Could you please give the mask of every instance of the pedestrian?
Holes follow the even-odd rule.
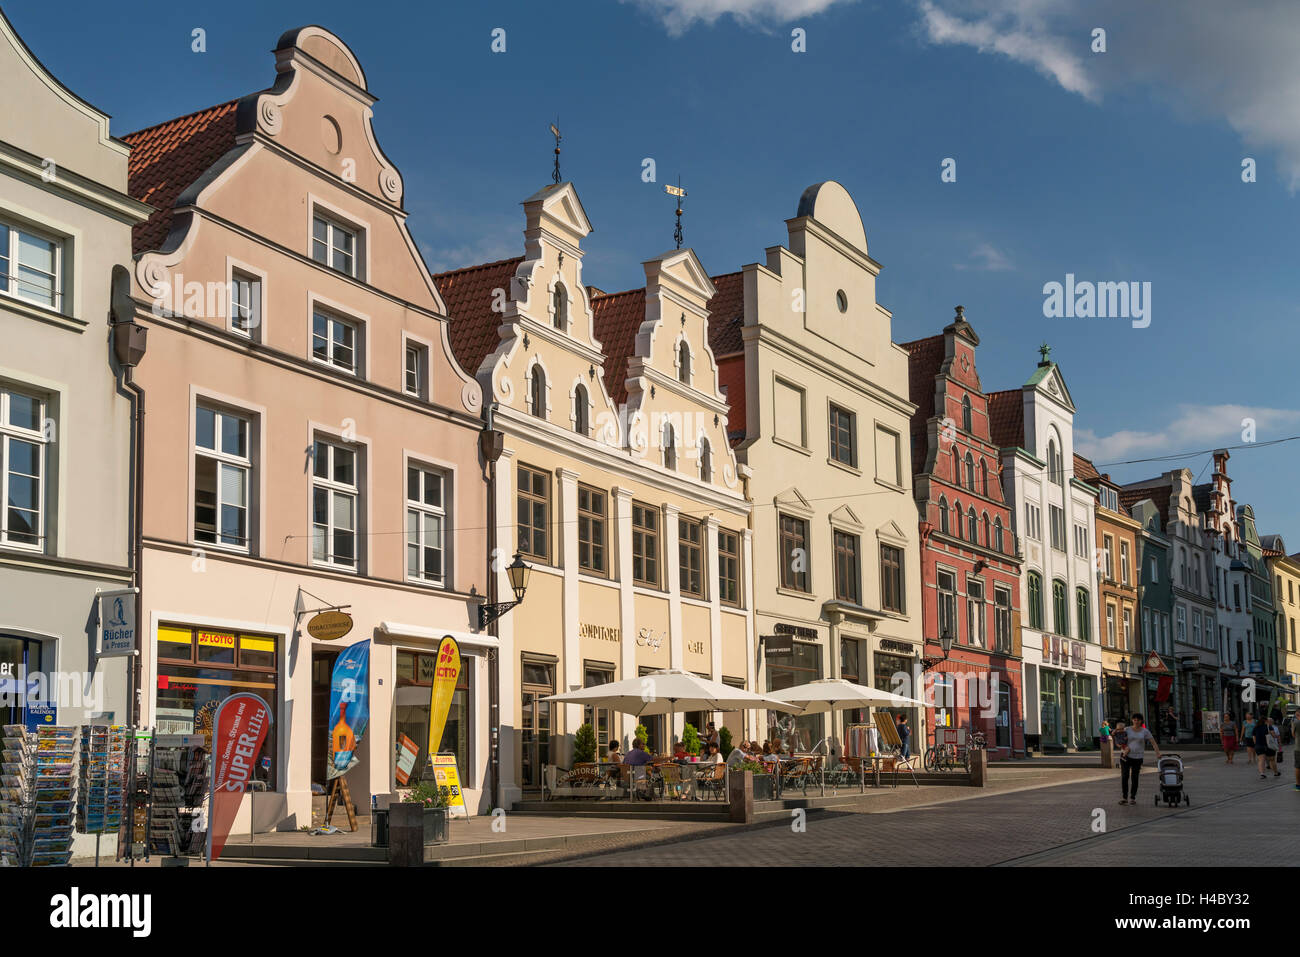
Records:
[[[1108,719],[1104,719],[1099,729],[1099,735],[1102,740],[1106,740],[1110,738],[1112,730]]]
[[[910,748],[911,730],[908,724],[908,720],[906,714],[899,714],[897,720],[897,729],[901,744],[900,756],[906,761],[910,759]]]
[[[1245,714],[1242,727],[1242,739],[1246,749],[1248,764],[1254,765],[1256,760],[1254,730],[1256,722],[1253,712],[1249,711]]]
[[[1233,764],[1234,755],[1237,748],[1237,729],[1231,712],[1226,712],[1221,727],[1221,743],[1226,756],[1225,764]]]
[[[1171,744],[1176,743],[1177,739],[1178,720],[1177,715],[1173,707],[1169,706],[1166,711],[1165,719],[1167,739]]]
[[[1121,785],[1122,791],[1121,804],[1135,805],[1138,783],[1144,759],[1146,745],[1150,743],[1158,760],[1161,755],[1158,744],[1149,730],[1145,727],[1144,718],[1139,712],[1132,715],[1132,729],[1127,731],[1121,761]]]
[[[1267,718],[1268,765],[1272,770],[1275,777],[1280,776],[1280,771],[1278,767],[1278,758],[1281,750],[1280,729],[1271,715]]]
[[[1261,781],[1266,778],[1265,770],[1274,755],[1270,753],[1269,740],[1269,729],[1268,720],[1264,718],[1256,721],[1253,730],[1254,749],[1257,757],[1257,767]]]
[[[1300,791],[1300,710],[1293,714],[1291,721],[1292,740],[1294,749],[1293,752],[1293,763],[1295,767],[1295,790]]]

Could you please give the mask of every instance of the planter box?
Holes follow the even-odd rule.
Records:
[[[447,843],[449,839],[449,821],[450,809],[446,807],[438,808],[425,808],[423,812],[423,824],[424,842],[425,846]]]
[[[767,801],[776,799],[776,783],[774,774],[762,774],[754,773],[753,778],[753,801]]]

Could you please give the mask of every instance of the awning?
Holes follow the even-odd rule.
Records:
[[[380,621],[379,632],[393,637],[422,639],[435,643],[448,636],[452,637],[461,646],[488,648],[498,648],[501,640],[490,635],[469,633],[443,628],[439,628],[388,621]]]

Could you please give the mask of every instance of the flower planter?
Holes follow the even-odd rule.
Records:
[[[776,800],[776,786],[774,774],[756,773],[752,776],[753,784],[753,798],[754,802]]]
[[[449,807],[423,808],[423,824],[424,842],[425,846],[447,843],[449,839]]]

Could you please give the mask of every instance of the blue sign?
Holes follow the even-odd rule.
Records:
[[[1250,661],[1250,673],[1255,674],[1262,674],[1264,671],[1263,661]]]
[[[368,721],[369,640],[364,640],[346,648],[336,660],[331,681],[330,710],[327,725],[330,737],[329,748],[333,755],[332,763],[327,769],[327,778],[332,779],[345,773],[358,763],[355,752],[363,737]]]
[[[56,706],[52,704],[40,703],[35,703],[28,701],[25,706],[24,722],[28,731],[35,731],[43,725],[54,725],[56,721]]]

